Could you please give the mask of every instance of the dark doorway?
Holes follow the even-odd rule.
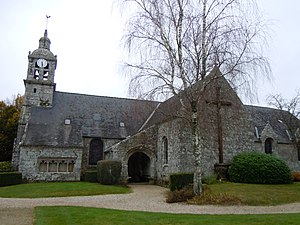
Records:
[[[271,138],[267,138],[265,142],[265,153],[268,154],[272,154],[272,149],[273,139]]]
[[[89,165],[97,165],[97,161],[102,160],[103,160],[103,143],[100,138],[95,138],[90,142],[89,157]]]
[[[129,178],[130,176],[129,182],[147,182],[149,181],[150,173],[150,158],[145,154],[141,152],[137,152],[135,153],[129,157],[128,164],[128,172]]]

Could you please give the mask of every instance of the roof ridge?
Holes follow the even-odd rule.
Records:
[[[122,100],[137,101],[146,102],[161,103],[157,101],[156,101],[140,99],[129,98],[121,97],[108,96],[100,95],[89,94],[81,93],[67,92],[59,91],[55,91],[55,93],[61,94],[74,95],[82,96],[93,97],[104,98],[117,99]]]
[[[162,103],[158,103],[154,110],[152,112],[141,127],[138,131],[138,132],[142,131],[149,121],[153,116],[161,104]]]
[[[251,107],[252,108],[256,108],[267,109],[276,111],[289,112],[289,111],[283,109],[273,108],[275,107],[262,106],[252,105],[244,104],[244,106],[250,108]]]

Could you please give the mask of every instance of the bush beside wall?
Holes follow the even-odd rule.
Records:
[[[190,184],[193,184],[193,180],[194,174],[192,173],[173,173],[175,174],[170,174],[169,181],[169,187],[171,191],[179,190]]]
[[[250,153],[242,153],[234,157],[233,161],[229,169],[229,173],[230,181],[234,182],[243,183],[266,184],[286,184],[292,182],[291,173],[290,169],[284,161],[273,156],[268,154],[261,153],[255,152]]]
[[[16,172],[1,172],[0,175],[0,186],[3,187],[1,186],[6,186],[20,184],[22,183],[22,173]]]
[[[120,182],[122,166],[122,164],[120,161],[108,160],[102,160],[97,162],[97,172],[98,170],[97,176],[97,180],[102,184],[119,184]]]

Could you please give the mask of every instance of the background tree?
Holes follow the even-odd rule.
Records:
[[[15,137],[16,139],[17,133],[18,123],[21,109],[23,101],[23,96],[17,95],[17,97],[10,103],[9,101],[3,102],[5,101],[0,101],[0,161],[10,161],[12,157],[12,153]]]
[[[300,91],[297,91],[296,95],[293,98],[289,99],[284,98],[281,94],[276,94],[270,95],[267,97],[267,101],[269,105],[274,107],[278,109],[286,111],[286,113],[281,113],[282,117],[281,121],[285,124],[290,135],[290,138],[292,142],[297,149],[298,153],[298,160],[300,160],[300,124],[299,120],[300,118]]]
[[[225,0],[118,0],[123,3],[122,8],[129,6],[134,12],[129,18],[124,39],[125,46],[129,51],[131,57],[125,64],[131,74],[129,89],[129,94],[142,98],[162,100],[185,90],[197,82],[204,79],[214,66],[218,66],[225,77],[233,84],[235,88],[239,88],[249,95],[257,76],[262,74],[267,75],[271,72],[267,59],[263,56],[263,48],[266,35],[264,22],[260,16],[255,1]],[[194,192],[197,194],[201,193],[201,142],[197,125],[198,117],[197,111],[199,99],[205,88],[196,94],[192,91],[185,91],[190,104],[187,108],[190,112],[188,117],[191,127],[192,143],[195,160],[194,185]],[[206,83],[211,82],[206,79]]]
[[[282,97],[282,94],[276,94],[270,95],[267,97],[267,101],[269,105],[274,107],[278,109],[287,111],[292,115],[300,119],[300,91],[297,91],[296,95],[291,99],[286,99]]]

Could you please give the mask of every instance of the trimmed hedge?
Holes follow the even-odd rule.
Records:
[[[185,187],[190,184],[193,184],[193,180],[194,174],[192,173],[172,173],[174,174],[170,174],[169,179],[169,189],[172,191],[179,190]]]
[[[97,172],[98,170],[97,176],[97,180],[102,184],[119,184],[120,182],[122,166],[122,164],[120,161],[110,160],[102,160],[97,162]]]
[[[83,180],[87,182],[97,182],[97,170],[89,170],[85,172]]]
[[[7,161],[5,162],[0,162],[0,172],[12,172],[13,170],[11,163],[12,162]]]
[[[22,183],[22,173],[16,172],[1,172],[0,175],[0,187],[5,186],[20,184]]]
[[[266,184],[285,184],[293,182],[291,176],[291,171],[285,162],[271,155],[257,152],[253,152],[251,153],[242,153],[234,157],[233,161],[229,169],[229,175],[230,181],[240,183]]]

